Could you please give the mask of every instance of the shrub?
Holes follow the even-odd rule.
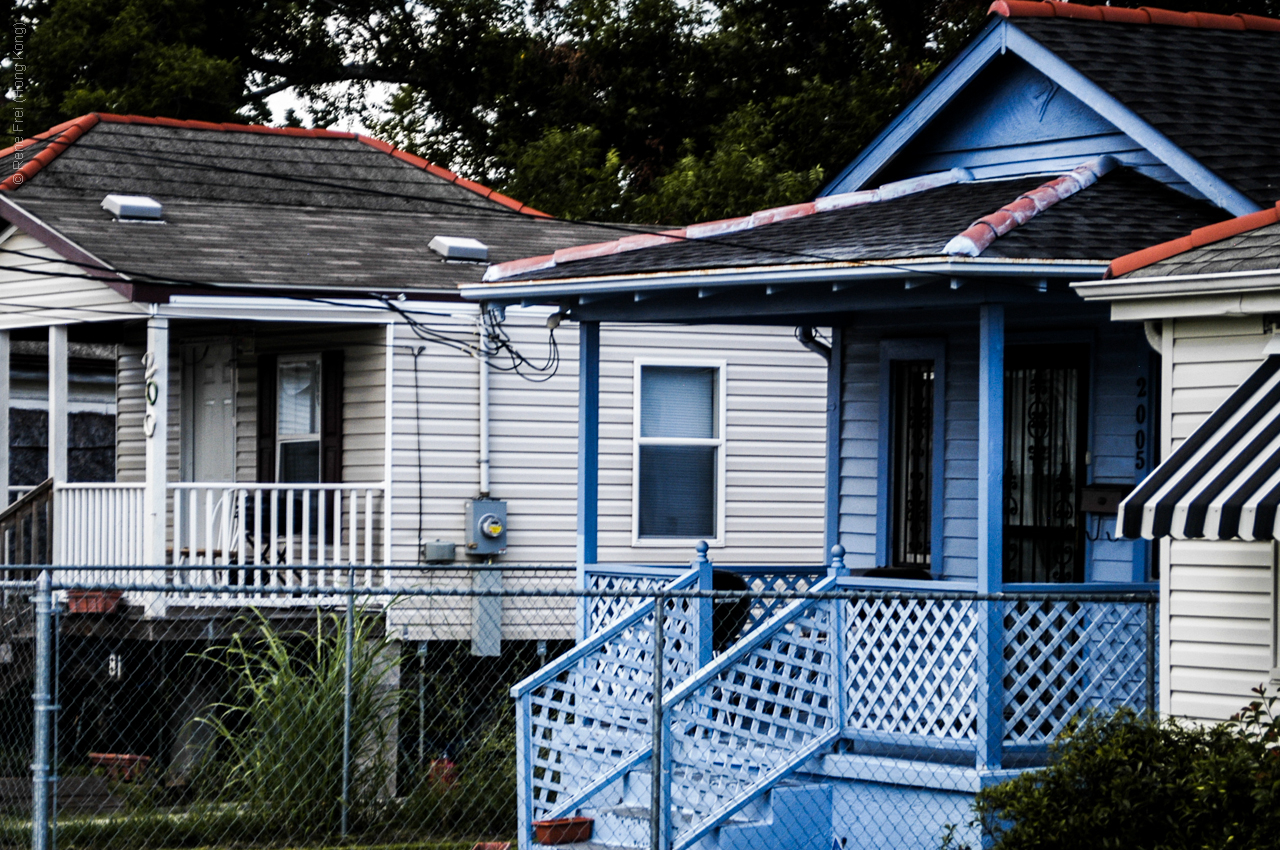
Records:
[[[1276,749],[1280,726],[1272,711],[1277,699],[1258,692],[1261,698],[1228,723],[1204,727],[1174,720],[1159,722],[1126,710],[1109,717],[1091,716],[1070,729],[1051,748],[1049,766],[979,792],[975,801],[976,819],[998,850],[1074,848],[1169,848],[1280,848],[1280,754]]]

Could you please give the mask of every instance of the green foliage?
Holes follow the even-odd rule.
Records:
[[[996,850],[1091,848],[1190,850],[1204,848],[1280,848],[1280,752],[1276,748],[1280,724],[1272,712],[1276,697],[1256,701],[1231,723],[1205,726],[1174,720],[1159,722],[1124,710],[1111,717],[1092,716],[1071,729],[1052,748],[1049,766],[979,792],[975,804],[976,819],[991,836]]]
[[[333,834],[341,817],[344,708],[344,641],[341,617],[318,612],[314,630],[280,634],[260,612],[225,648],[205,653],[233,678],[233,697],[212,716],[199,721],[211,725],[223,752],[208,766],[203,782],[216,803],[233,803],[278,838]],[[384,808],[392,761],[387,732],[401,695],[386,683],[399,659],[389,638],[372,634],[377,617],[358,615],[355,621],[351,678],[351,770],[349,819],[357,831]]]

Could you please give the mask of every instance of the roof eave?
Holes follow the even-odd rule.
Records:
[[[630,293],[671,291],[696,287],[726,287],[760,285],[789,285],[907,279],[929,276],[1005,278],[1009,277],[1078,280],[1102,275],[1107,266],[1107,260],[1036,260],[936,257],[870,261],[817,263],[800,265],[754,267],[571,278],[549,281],[503,282],[460,286],[461,295],[465,300],[512,303],[584,296],[618,295]]]

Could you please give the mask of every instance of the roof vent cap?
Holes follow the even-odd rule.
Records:
[[[102,208],[109,212],[119,220],[124,221],[161,221],[163,217],[163,208],[161,203],[148,196],[108,194],[101,203]]]
[[[430,242],[428,247],[446,260],[457,261],[488,262],[488,246],[478,240],[464,237],[442,236],[437,235]]]

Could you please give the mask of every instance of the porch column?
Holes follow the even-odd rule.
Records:
[[[8,505],[10,501],[8,487],[10,480],[10,354],[11,350],[9,330],[0,330],[0,486],[5,487],[0,493],[0,508]]]
[[[600,329],[598,322],[579,322],[579,406],[578,455],[577,555],[578,588],[585,588],[586,565],[597,564],[598,526],[599,416]],[[579,600],[577,630],[579,641],[585,637],[589,621],[587,616],[592,600],[584,599]]]
[[[167,435],[167,415],[169,359],[169,319],[152,318],[147,321],[147,350],[143,358],[146,403],[143,426],[145,439],[144,542],[143,553],[145,565],[157,566],[165,564],[166,528]]]
[[[68,329],[66,325],[53,325],[48,331],[48,474],[57,482],[66,482],[68,477]]]
[[[978,540],[977,589],[980,594],[998,594],[1002,589],[1003,551],[1004,391],[1004,306],[991,304],[980,307],[979,416],[977,535]],[[1003,625],[1002,602],[988,601],[979,604],[979,663],[981,679],[977,743],[977,767],[979,771],[1000,769],[1003,732]]]

